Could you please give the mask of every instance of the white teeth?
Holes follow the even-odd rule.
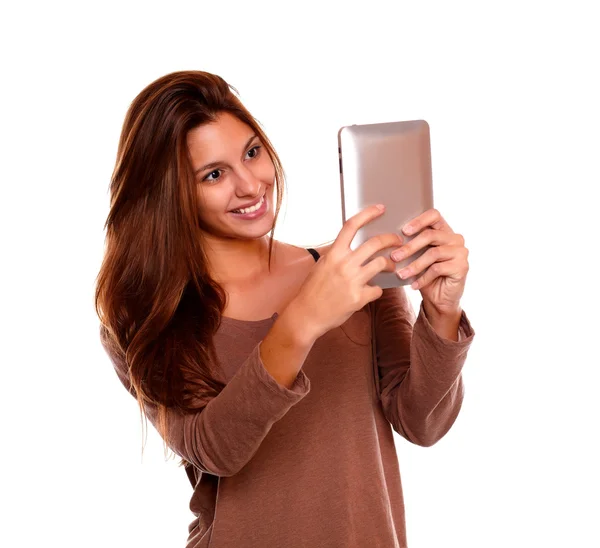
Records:
[[[259,209],[262,205],[264,201],[264,197],[263,195],[258,203],[254,206],[248,208],[236,210],[232,210],[232,212],[245,214],[253,212]]]

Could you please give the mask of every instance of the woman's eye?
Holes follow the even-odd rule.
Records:
[[[222,174],[222,169],[216,169],[209,173],[203,180],[206,181],[214,182],[221,178]],[[249,150],[246,154],[249,159],[255,159],[259,154],[259,149],[263,147],[260,145],[256,145]]]
[[[213,181],[217,180],[219,178],[221,170],[218,169],[213,171],[206,176],[204,180]]]
[[[254,158],[258,156],[259,152],[259,150],[261,147],[262,146],[258,145],[249,150],[246,154],[250,156],[250,158]]]

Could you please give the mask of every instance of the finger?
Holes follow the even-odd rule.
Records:
[[[350,245],[356,234],[359,228],[383,214],[385,212],[379,209],[375,204],[362,210],[347,220],[344,224],[328,253],[333,255],[340,254],[346,254],[350,248]]]
[[[383,271],[394,272],[395,264],[388,258],[384,256],[377,256],[360,269],[359,274],[357,277],[361,284],[365,284],[377,274]]]
[[[441,215],[437,209],[432,208],[412,219],[403,226],[402,231],[407,235],[416,234],[425,227],[430,226],[437,230],[448,232],[453,232],[449,225]]]
[[[404,268],[397,271],[397,275],[402,279],[406,279],[412,276],[416,276],[423,272],[426,268],[430,267],[437,262],[445,262],[460,258],[460,251],[456,246],[450,245],[443,246],[436,246],[429,249],[414,261]]]
[[[392,260],[399,261],[411,256],[415,253],[428,245],[440,246],[447,245],[451,245],[459,242],[458,236],[462,239],[462,236],[449,232],[432,229],[426,229],[415,237],[409,242],[405,244],[399,249],[392,252],[391,255]]]
[[[421,289],[431,283],[436,279],[440,277],[450,278],[459,281],[462,276],[462,268],[459,260],[447,260],[449,261],[437,262],[430,266],[411,286],[414,289]]]
[[[383,294],[383,290],[380,286],[376,285],[370,286],[366,284],[363,290],[363,295],[365,299],[365,304],[371,302],[380,298]]]
[[[402,237],[396,233],[383,233],[370,238],[365,242],[362,243],[357,249],[353,251],[349,259],[349,264],[357,267],[361,265],[371,258],[376,253],[387,248],[398,248],[403,242]],[[393,266],[392,271],[395,266],[387,253],[384,258],[388,259]]]

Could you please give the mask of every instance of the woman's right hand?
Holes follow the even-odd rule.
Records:
[[[386,233],[370,238],[352,252],[350,245],[359,228],[385,213],[374,205],[364,209],[346,221],[327,254],[320,257],[305,280],[296,296],[290,303],[302,319],[302,328],[311,331],[309,337],[315,340],[330,330],[342,324],[354,313],[370,302],[379,298],[384,293],[380,286],[366,284],[378,273],[384,271],[393,272],[396,267],[395,262],[387,256],[379,256],[363,265],[375,253],[385,248],[398,247],[403,243],[402,237],[395,233]]]

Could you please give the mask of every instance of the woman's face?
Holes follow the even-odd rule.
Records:
[[[199,126],[188,133],[187,142],[196,178],[197,189],[201,209],[200,214],[203,228],[213,235],[228,238],[236,237],[259,238],[271,230],[273,223],[273,193],[275,177],[274,165],[258,137],[250,127],[231,114],[223,112],[219,115],[216,121]],[[256,201],[263,196],[265,202],[256,212],[248,214],[238,214],[231,211]]]

